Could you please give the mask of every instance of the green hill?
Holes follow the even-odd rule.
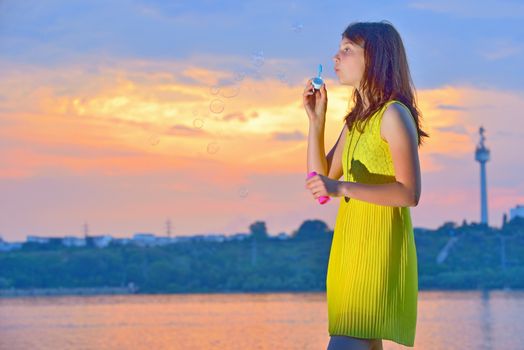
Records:
[[[78,248],[64,247],[55,241],[48,244],[24,244],[21,249],[0,253],[0,289],[126,287],[131,283],[138,287],[138,293],[240,292],[259,291],[325,291],[325,280],[332,233],[323,221],[310,220],[304,222],[287,240],[268,235],[263,222],[257,222],[251,225],[247,239],[219,242],[191,241],[162,246],[151,247],[111,244],[105,248],[90,246]],[[415,237],[418,260],[419,289],[477,289],[524,288],[524,219],[516,218],[499,230],[484,225],[463,223],[460,227],[450,221],[435,230],[415,228]]]

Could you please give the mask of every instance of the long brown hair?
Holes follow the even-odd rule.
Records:
[[[362,99],[357,89],[354,90],[352,98],[354,106],[344,119],[350,131],[355,123],[357,128],[362,133],[361,123],[366,121],[388,101],[395,100],[402,102],[410,111],[416,124],[419,138],[418,145],[422,145],[422,138],[430,136],[420,128],[421,115],[416,102],[416,91],[410,73],[406,53],[400,35],[390,22],[384,20],[380,22],[352,22],[341,35],[347,39],[364,48],[365,68],[361,84],[361,91],[367,98],[369,105],[365,111]]]

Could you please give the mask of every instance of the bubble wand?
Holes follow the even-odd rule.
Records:
[[[321,77],[322,70],[322,66],[323,65],[319,64],[317,77],[313,78],[312,81],[313,87],[318,90],[321,88],[322,84],[324,84],[323,80]]]

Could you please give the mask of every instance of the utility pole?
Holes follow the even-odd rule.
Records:
[[[169,219],[167,219],[166,224],[166,234],[170,239],[171,235],[171,220]]]
[[[84,220],[83,228],[84,238],[87,239],[89,235],[89,228],[88,223]]]

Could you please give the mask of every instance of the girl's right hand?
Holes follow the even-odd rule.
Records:
[[[312,84],[312,79],[309,79],[303,93],[303,104],[308,116],[310,122],[319,123],[324,123],[326,114],[327,106],[327,91],[324,83],[319,90],[315,90]]]

